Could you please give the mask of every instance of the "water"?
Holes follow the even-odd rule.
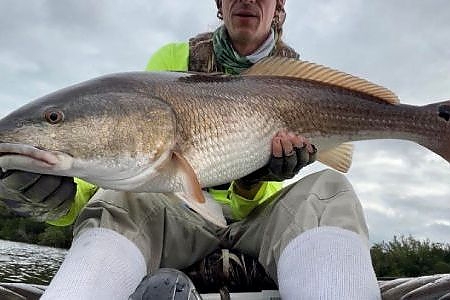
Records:
[[[48,284],[53,277],[62,262],[67,251],[63,249],[54,248],[35,245],[8,241],[0,240],[0,282],[16,282],[40,284],[44,285]]]

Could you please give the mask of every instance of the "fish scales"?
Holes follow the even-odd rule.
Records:
[[[206,185],[222,183],[211,179],[225,177],[229,180],[247,174],[249,170],[241,166],[250,166],[251,170],[260,167],[266,162],[270,154],[270,139],[276,131],[285,128],[306,136],[321,149],[326,150],[347,141],[356,140],[388,138],[408,139],[423,144],[442,129],[443,122],[433,114],[409,105],[392,105],[358,92],[311,82],[284,78],[256,77],[237,78],[233,80],[218,77],[211,83],[211,78],[203,79],[199,76],[191,80],[187,78],[177,79],[171,84],[159,86],[160,92],[174,110],[178,121],[177,128],[181,138],[179,142],[185,156],[195,170],[199,170],[200,181]],[[209,174],[204,177],[200,174]],[[234,170],[232,175],[229,170]]]
[[[224,183],[222,178],[232,179],[236,176],[242,176],[248,173],[248,168],[255,169],[263,165],[270,155],[270,140],[281,124],[269,110],[273,109],[263,104],[268,97],[252,96],[251,89],[239,88],[242,83],[238,78],[234,80],[218,78],[211,86],[211,78],[203,80],[199,77],[191,81],[180,80],[161,88],[161,92],[168,101],[177,116],[177,127],[179,135],[177,142],[186,158],[195,170],[199,170],[205,176],[199,175],[199,181],[204,185],[209,186]],[[200,124],[194,119],[201,119]]]

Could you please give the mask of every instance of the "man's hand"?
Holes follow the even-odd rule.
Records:
[[[76,185],[73,180],[73,178],[67,177],[49,175],[45,175],[22,171],[14,170],[10,170],[5,172],[0,171],[0,200],[15,213],[21,216],[31,217],[36,220],[41,221],[54,220],[66,214],[75,197],[76,189]]]
[[[314,145],[313,145],[305,138],[299,135],[295,135],[293,132],[279,131],[272,141],[272,156],[268,165],[269,173],[266,178],[263,179],[266,181],[280,181],[292,178],[304,167],[314,162],[317,151]]]
[[[317,150],[306,138],[284,130],[277,133],[272,140],[272,155],[267,165],[236,181],[237,193],[247,198],[258,191],[261,181],[281,181],[292,178],[299,172],[299,170],[315,161]]]

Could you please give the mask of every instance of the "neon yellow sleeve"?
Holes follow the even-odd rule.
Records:
[[[234,181],[230,186],[230,187],[227,191],[221,190],[208,189],[208,191],[217,202],[231,206],[232,215],[234,220],[240,220],[246,217],[254,208],[270,199],[275,193],[282,189],[283,183],[270,181],[271,182],[263,182],[263,183],[253,199],[247,199],[239,195],[234,192]]]
[[[187,71],[188,69],[189,49],[189,45],[186,41],[182,43],[171,43],[164,46],[157,50],[151,57],[148,62],[146,67],[146,71]]]
[[[52,225],[59,226],[66,226],[70,225],[74,222],[78,215],[81,210],[95,193],[98,189],[98,187],[92,184],[82,180],[78,178],[74,178],[74,180],[77,185],[77,191],[73,202],[70,208],[68,213],[64,216],[58,219],[51,221],[47,221],[47,223]]]

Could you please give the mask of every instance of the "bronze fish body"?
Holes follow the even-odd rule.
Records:
[[[352,148],[347,142],[370,139],[406,139],[424,146],[450,161],[450,101],[421,106],[399,104],[395,95],[386,89],[350,75],[310,63],[281,58],[268,58],[249,69],[245,74],[238,76],[161,72],[141,72],[113,74],[94,79],[66,88],[33,101],[0,120],[0,166],[5,169],[20,169],[35,172],[78,177],[105,188],[141,192],[184,192],[199,201],[204,200],[200,188],[222,184],[241,177],[263,166],[269,160],[271,140],[274,134],[281,129],[291,130],[308,138],[319,149],[318,160],[340,171],[346,171],[350,165]]]

